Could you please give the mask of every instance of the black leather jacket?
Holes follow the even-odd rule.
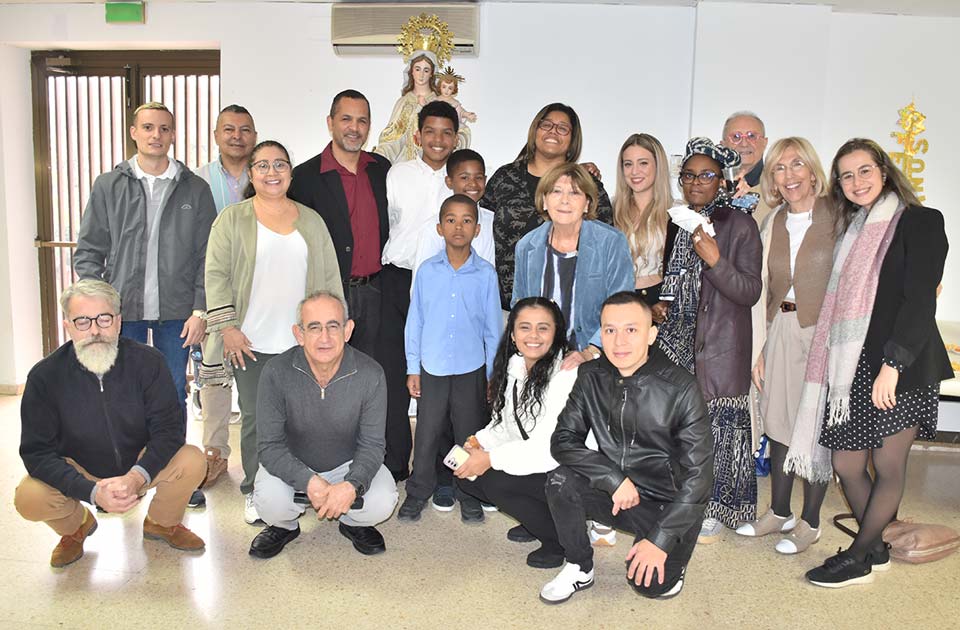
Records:
[[[713,437],[707,409],[695,378],[685,370],[675,365],[658,349],[651,347],[648,361],[629,377],[625,377],[603,356],[582,366],[551,440],[551,452],[557,462],[587,477],[591,485],[612,495],[627,476],[636,486],[641,498],[667,503],[657,525],[645,535],[647,539],[668,554],[684,534],[701,519],[713,487]],[[591,428],[597,440],[600,452],[585,447],[585,440]]]

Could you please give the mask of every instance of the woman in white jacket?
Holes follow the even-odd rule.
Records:
[[[516,535],[524,530],[541,542],[541,547],[527,555],[527,565],[538,568],[555,568],[563,565],[564,555],[545,497],[546,473],[558,466],[550,453],[550,439],[577,375],[577,370],[560,370],[566,343],[565,327],[561,312],[555,303],[542,297],[531,297],[519,300],[510,313],[505,332],[498,349],[490,382],[493,399],[490,423],[464,444],[471,457],[454,472],[462,490],[484,502],[497,505],[500,510],[518,520],[522,524],[507,535],[512,540],[523,540]]]

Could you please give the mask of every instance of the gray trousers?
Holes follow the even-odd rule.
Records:
[[[253,502],[261,519],[268,525],[290,530],[298,528],[298,519],[311,505],[294,503],[294,488],[270,473],[260,464],[256,477],[253,493]],[[350,526],[373,526],[386,520],[391,516],[398,500],[396,483],[388,469],[382,464],[364,495],[364,506],[360,509],[351,509],[338,519],[344,524]],[[331,484],[342,482],[349,470],[352,459],[332,470],[316,473]]]

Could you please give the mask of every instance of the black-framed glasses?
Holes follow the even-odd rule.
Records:
[[[538,124],[538,129],[547,132],[555,131],[558,135],[565,136],[569,135],[572,131],[572,127],[566,123],[562,122],[557,122],[547,119],[543,119]]]
[[[875,170],[879,168],[876,164],[868,164],[860,167],[855,171],[848,171],[840,174],[838,178],[839,182],[843,185],[853,183],[855,174],[861,179],[869,179],[873,174]]]
[[[720,175],[713,171],[704,171],[698,174],[691,171],[681,171],[679,178],[680,182],[684,184],[692,184],[695,180],[704,185],[709,184],[716,178],[720,177]]]
[[[262,160],[255,162],[251,165],[252,169],[256,170],[259,174],[264,175],[269,173],[271,166],[277,173],[283,173],[288,171],[292,167],[289,161],[282,159],[276,159],[272,161]]]
[[[753,144],[763,137],[755,132],[749,131],[745,133],[735,132],[727,135],[729,140],[732,144],[738,145],[746,141]]]
[[[91,328],[93,322],[96,322],[98,328],[103,329],[109,328],[114,323],[115,314],[111,313],[102,313],[94,317],[81,316],[71,320],[75,328],[79,331],[85,331]]]

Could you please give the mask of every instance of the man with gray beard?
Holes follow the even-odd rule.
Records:
[[[177,550],[202,551],[205,543],[181,523],[189,497],[206,472],[204,455],[197,447],[185,445],[185,422],[173,381],[161,352],[120,335],[120,294],[104,281],[86,279],[66,288],[61,297],[64,325],[72,340],[35,365],[28,376],[21,406],[22,425],[20,454],[28,473],[15,491],[15,508],[26,520],[43,521],[62,537],[51,556],[51,566],[63,567],[81,558],[85,539],[97,529],[97,520],[82,501],[116,514],[130,512],[150,488],[157,488],[143,523],[143,538],[162,540]]]

